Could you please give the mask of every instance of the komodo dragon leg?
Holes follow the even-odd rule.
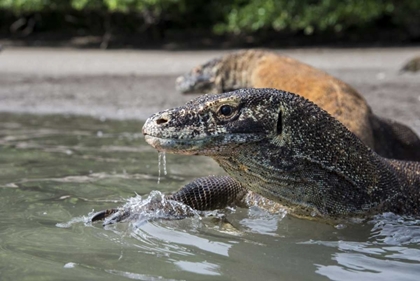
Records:
[[[173,194],[165,196],[165,199],[180,202],[196,210],[201,211],[220,209],[233,205],[244,205],[245,196],[248,192],[239,182],[228,176],[210,176],[206,177],[198,178],[189,183]],[[111,209],[103,210],[94,214],[91,220],[93,222],[103,220],[108,218],[108,223],[114,223],[119,222],[127,218],[131,215],[128,211],[115,208]],[[184,215],[179,212],[179,216],[181,219]]]

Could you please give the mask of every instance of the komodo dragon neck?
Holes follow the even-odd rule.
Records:
[[[215,60],[214,70],[213,68],[214,76],[214,87],[211,93],[216,94],[244,88],[256,87],[253,84],[253,75],[261,58],[264,57],[265,53],[260,51],[246,51],[231,54],[230,56],[225,56]]]
[[[188,103],[184,106],[160,112],[149,118],[143,128],[148,143],[159,150],[181,154],[206,155],[214,158],[232,178],[246,188],[287,206],[294,208],[297,214],[306,216],[315,211],[323,216],[338,217],[391,211],[401,214],[412,214],[419,215],[420,197],[420,163],[412,162],[391,161],[379,156],[366,146],[340,123],[314,104],[296,95],[272,89],[245,89],[219,95],[201,97]]]

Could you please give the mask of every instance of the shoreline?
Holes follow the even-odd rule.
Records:
[[[198,95],[182,95],[175,91],[174,85],[176,77],[188,71],[193,67],[231,51],[178,51],[102,50],[55,48],[36,48],[15,47],[7,48],[0,53],[0,112],[40,114],[66,114],[91,116],[96,118],[123,119],[134,119],[143,120],[153,113],[168,108],[180,105],[192,99]],[[377,115],[397,120],[410,126],[420,133],[420,73],[399,73],[399,69],[411,58],[420,54],[420,46],[407,48],[380,48],[332,49],[324,48],[271,50],[297,59],[328,72],[351,85],[363,95]]]

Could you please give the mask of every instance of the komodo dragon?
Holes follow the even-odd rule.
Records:
[[[219,177],[213,176],[195,180],[167,199],[179,201],[201,210],[220,208],[242,199],[246,195],[257,193],[286,207],[290,214],[311,219],[315,214],[319,218],[332,221],[350,217],[368,217],[377,213],[388,212],[404,215],[420,216],[420,162],[402,161],[383,158],[366,146],[352,133],[333,117],[313,103],[297,95],[273,89],[242,89],[237,91],[216,95],[208,95],[197,98],[180,107],[163,111],[152,115],[146,122],[143,129],[146,141],[157,150],[178,154],[211,156],[230,176]],[[117,212],[117,208],[97,213],[92,220],[98,220]],[[116,221],[123,219],[130,214],[124,213]]]
[[[210,93],[215,94],[243,88],[274,88],[296,93],[310,100],[328,112],[343,124],[366,144],[373,149],[380,155],[388,158],[404,160],[420,161],[420,139],[411,129],[401,123],[381,118],[373,114],[365,99],[354,89],[349,85],[326,73],[296,60],[267,51],[257,50],[246,50],[232,53],[210,61],[193,69],[188,73],[178,78],[176,82],[177,89],[184,93]]]

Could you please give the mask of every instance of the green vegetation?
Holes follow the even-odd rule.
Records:
[[[78,10],[85,9],[104,9],[113,12],[120,11],[124,12],[135,11],[142,11],[146,9],[151,9],[160,10],[165,8],[169,8],[172,4],[178,4],[184,1],[172,0],[0,0],[0,8],[12,10],[17,13],[32,12],[47,10],[57,10],[74,9]]]
[[[350,29],[362,30],[367,27],[384,26],[410,33],[415,37],[420,37],[420,0],[301,0],[220,0],[216,1],[202,0],[0,0],[0,9],[12,13],[17,17],[49,12],[73,13],[90,11],[103,15],[116,13],[130,15],[141,18],[144,25],[165,25],[160,29],[191,29],[198,28],[210,30],[215,34],[250,34],[263,31],[281,31],[302,33],[307,35],[326,32],[340,33]]]
[[[382,16],[392,14],[394,7],[393,3],[379,0],[355,0],[351,1],[339,0],[322,0],[318,1],[308,0],[286,0],[282,1],[274,0],[255,0],[251,1],[238,1],[237,5],[228,13],[226,22],[215,26],[222,32],[228,31],[238,33],[244,30],[254,31],[266,28],[271,28],[278,30],[290,29],[294,31],[303,30],[306,34],[310,34],[317,30],[325,30],[330,28],[338,31],[351,26],[364,25],[377,19]]]

